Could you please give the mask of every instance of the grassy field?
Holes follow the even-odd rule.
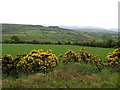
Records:
[[[67,50],[71,49],[77,53],[79,52],[80,48],[85,48],[86,52],[87,52],[94,55],[98,55],[99,58],[104,59],[105,59],[105,58],[109,52],[113,51],[115,49],[113,48],[105,48],[91,47],[80,46],[70,45],[46,45],[32,44],[3,44],[2,47],[2,55],[6,54],[10,54],[14,56],[14,57],[19,53],[28,52],[34,49],[41,49],[46,50],[51,49],[55,55],[56,53],[57,57],[59,54],[63,54],[64,56],[64,54]]]
[[[96,68],[90,65],[91,64],[79,63],[71,63],[66,65],[62,63],[59,63],[55,70],[46,74],[40,73],[26,75],[22,73],[20,74],[19,78],[16,78],[5,75],[2,75],[2,87],[5,88],[116,88],[120,86],[119,81],[119,76],[118,72],[111,72],[111,69],[109,68],[105,68],[100,72],[96,71]],[[14,56],[19,53],[28,52],[34,49],[41,49],[46,50],[50,49],[54,51],[52,52],[58,56],[60,54],[64,54],[67,50],[71,49],[77,53],[77,51],[78,53],[80,48],[85,48],[85,50],[89,53],[94,55],[98,55],[100,58],[105,60],[106,55],[110,52],[114,50],[114,48],[107,48],[89,47],[82,46],[68,45],[48,45],[30,44],[3,44],[2,47],[2,54],[10,54]]]
[[[54,43],[58,41],[66,42],[67,41],[72,41],[70,42],[77,41],[90,41],[96,39],[98,41],[104,40],[102,38],[102,36],[104,36],[108,35],[114,37],[118,36],[117,33],[117,32],[102,30],[83,29],[77,30],[72,30],[61,28],[53,28],[41,26],[30,25],[26,25],[12,24],[3,24],[2,27],[2,41],[11,40],[9,39],[13,36],[17,36],[21,39],[19,40],[30,41],[36,40],[42,42],[50,42]],[[112,38],[115,39],[117,38]]]
[[[2,74],[2,87],[5,88],[115,88],[120,87],[119,79],[120,75],[118,72],[112,72],[112,68],[104,68],[100,71],[95,67],[88,63],[89,64],[81,63],[72,63],[66,64],[62,63],[62,59],[60,61],[54,69],[54,70],[48,73],[43,73],[39,72],[30,74],[27,75],[22,72],[19,73],[18,77],[14,77],[15,73],[12,72],[13,77],[5,74]],[[10,38],[13,36],[17,36],[23,41],[31,41],[36,40],[42,42],[51,42],[55,43],[58,41],[64,42],[71,41],[71,42],[76,41],[89,41],[94,40],[99,41],[103,40],[102,36],[104,36],[108,35],[113,37],[117,37],[117,32],[106,31],[102,30],[70,30],[61,28],[40,26],[36,25],[37,26],[30,25],[4,24],[3,26],[2,37],[2,41],[11,40]],[[5,54],[9,54],[13,56],[15,58],[17,54],[24,53],[24,52],[28,53],[32,50],[35,50],[42,49],[45,51],[49,49],[51,49],[53,54],[57,55],[58,57],[61,53],[64,57],[65,52],[69,50],[70,49],[77,53],[79,52],[80,48],[85,48],[85,51],[98,57],[104,61],[109,52],[111,52],[116,49],[114,48],[107,48],[89,47],[85,46],[69,45],[56,45],[26,44],[2,44],[0,47],[2,50],[0,53],[0,59]],[[13,67],[10,71],[14,71]],[[116,41],[116,38],[112,38],[115,39]],[[9,72],[9,71],[10,70],[6,71]]]
[[[94,72],[95,70],[95,68],[94,68],[89,65],[77,63],[73,64],[72,62],[71,64],[63,65],[59,65],[54,71],[47,74],[39,73],[31,75],[27,75],[21,74],[21,75],[18,79],[7,76],[3,76],[2,87],[5,88],[115,88],[119,87],[119,83],[118,81],[119,77],[118,73],[111,73],[109,69],[103,69],[102,72],[98,73]]]

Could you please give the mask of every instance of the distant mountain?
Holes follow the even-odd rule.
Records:
[[[118,29],[117,28],[113,28],[108,30],[113,31],[119,32],[118,31]]]
[[[67,29],[78,30],[102,30],[107,31],[105,30],[111,31],[115,31],[115,32],[119,30],[116,28],[109,29],[97,27],[87,26],[66,26],[62,25],[58,27]]]

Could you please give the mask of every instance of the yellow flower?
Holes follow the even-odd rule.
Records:
[[[44,66],[39,67],[42,69],[46,69],[46,67]]]
[[[39,65],[42,63],[38,62]]]
[[[120,63],[116,62],[114,63],[118,65]]]
[[[36,53],[37,53],[37,50],[33,50],[29,53],[33,53],[31,54]]]
[[[49,49],[47,52],[48,54],[52,53],[52,50]]]
[[[62,54],[59,54],[59,57],[62,57]]]

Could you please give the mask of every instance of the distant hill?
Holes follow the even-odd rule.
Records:
[[[101,31],[113,31],[117,32],[119,30],[117,28],[107,29],[98,27],[86,26],[65,26],[62,25],[58,27],[69,29],[76,30],[84,30],[82,29],[86,30],[90,30]]]
[[[112,37],[116,37],[118,36],[117,32],[111,31],[106,30],[102,29],[101,30],[88,28],[74,29],[72,27],[72,29],[64,27],[58,26],[48,26],[36,25],[32,25],[16,24],[2,24],[2,33],[3,41],[6,40],[11,40],[9,39],[13,36],[18,36],[21,40],[28,41],[36,40],[42,42],[55,42],[59,41],[64,42],[68,41],[72,42],[77,41],[87,41],[97,39],[95,40],[99,40],[103,39],[101,37],[105,35],[108,35]]]

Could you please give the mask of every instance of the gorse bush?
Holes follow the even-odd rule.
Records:
[[[10,55],[4,55],[2,58],[2,72],[5,74],[15,76],[19,74],[19,73],[23,73],[27,74],[36,73],[40,72],[47,73],[53,70],[58,64],[59,60],[61,60],[63,56],[62,54],[59,55],[59,59],[54,53],[53,55],[52,50],[42,51],[44,50],[41,49],[37,50],[33,50],[28,53],[19,54],[16,58],[14,58]],[[120,48],[116,49],[112,52],[110,53],[106,56],[106,60],[104,61],[99,58],[98,57],[91,54],[89,54],[84,50],[86,49],[81,48],[79,52],[77,53],[71,50],[69,50],[65,53],[64,58],[61,62],[67,64],[73,62],[78,62],[82,64],[83,63],[87,65],[90,65],[96,68],[96,70],[101,72],[101,70],[105,67],[112,68],[114,70],[120,70]]]
[[[35,73],[33,72],[40,72],[38,71],[42,72],[40,71],[44,72],[47,72],[53,68],[57,65],[58,59],[54,54],[53,55],[51,50],[46,51],[46,52],[42,50],[32,50],[30,53],[25,56],[21,58],[20,62],[17,63],[17,67],[19,71],[19,69],[26,72],[27,71],[31,73],[31,72]]]
[[[85,49],[81,48],[79,52],[80,53],[75,53],[74,51],[70,50],[68,50],[65,54],[64,58],[63,63],[67,63],[65,64],[72,62],[83,62],[87,64],[88,63],[89,63],[93,66],[96,67],[97,70],[100,71],[103,69],[101,68],[108,67],[109,67],[115,70],[116,69],[118,71],[120,67],[120,48],[116,49],[112,52],[107,55],[105,62],[99,58],[97,57],[99,56],[95,56],[91,54],[87,54],[89,53],[85,52]]]
[[[104,63],[102,59],[101,61],[97,56],[92,56],[90,59],[89,57],[89,61],[92,61],[92,65],[95,65],[96,66],[98,70],[102,70],[101,69],[106,67],[111,68],[112,71],[118,71],[116,72],[120,71],[120,48],[115,49],[113,52],[108,53],[108,56],[107,54],[105,61],[104,59]]]
[[[117,49],[116,49],[112,52],[108,53],[107,57],[106,58],[106,66],[114,68],[116,68],[120,69],[120,48],[119,48]]]
[[[63,63],[67,63],[66,64],[70,62],[83,62],[87,64],[87,63],[91,63],[93,65],[99,67],[97,68],[101,68],[103,64],[102,61],[103,60],[101,60],[96,56],[91,55],[93,54],[87,54],[89,53],[85,52],[85,49],[81,48],[79,52],[80,53],[75,53],[74,51],[70,50],[68,50],[65,54],[64,58]]]
[[[66,64],[70,62],[77,62],[78,60],[75,52],[71,50],[68,50],[65,54],[64,58],[63,63],[67,63]]]
[[[14,58],[10,55],[4,55],[2,59],[2,63],[3,73],[11,75],[10,74],[14,75],[12,74],[16,73],[16,74],[21,72],[24,73],[28,74],[33,73],[41,72],[46,73],[54,69],[58,62],[58,59],[55,54],[53,54],[51,50],[45,51],[44,51],[41,49],[37,50],[33,50],[29,53],[27,54],[23,54],[17,55],[17,58],[13,59]]]
[[[2,72],[5,73],[10,74],[10,72],[12,69],[14,61],[12,56],[10,55],[4,55],[2,58]]]

